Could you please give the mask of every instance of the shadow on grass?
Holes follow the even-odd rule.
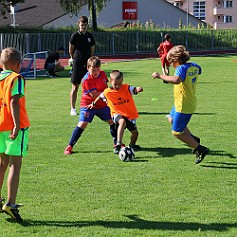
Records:
[[[139,115],[165,115],[169,114],[169,112],[139,112]]]
[[[127,215],[125,216],[131,220],[129,221],[106,221],[102,220],[92,221],[45,221],[41,220],[41,221],[28,220],[18,223],[24,227],[39,226],[44,226],[68,228],[76,227],[79,228],[83,227],[100,226],[107,228],[112,228],[117,229],[122,228],[129,229],[152,230],[158,230],[181,231],[220,231],[218,232],[226,231],[230,228],[237,228],[237,223],[227,224],[229,223],[213,223],[205,224],[194,222],[165,222],[153,221],[145,220],[140,218],[136,215]]]
[[[219,162],[206,162],[205,165],[200,165],[200,166],[208,168],[224,169],[237,169],[237,164],[235,163]]]
[[[167,112],[153,112],[143,111],[138,113],[140,114],[138,115],[168,115],[170,112],[171,111]],[[199,115],[197,116],[202,115],[200,116],[205,115],[203,116],[210,115],[214,115],[217,113],[194,113],[194,115]]]
[[[155,148],[142,148],[142,151],[148,152],[152,152],[157,153],[158,156],[167,157],[173,157],[177,155],[184,154],[191,154],[191,149],[189,148],[169,148],[171,147],[167,148],[157,147]]]

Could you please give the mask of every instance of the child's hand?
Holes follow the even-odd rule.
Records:
[[[138,93],[139,93],[143,91],[143,88],[141,87],[136,87],[137,94]]]
[[[20,129],[15,127],[14,127],[10,135],[9,136],[10,139],[14,140],[18,135]]]
[[[153,74],[152,72],[152,76],[155,80],[155,78],[160,78],[160,73],[156,72],[154,72]]]
[[[94,105],[95,104],[90,104],[88,105],[84,108],[91,109],[92,109]]]

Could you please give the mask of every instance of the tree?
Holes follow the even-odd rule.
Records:
[[[90,13],[92,20],[92,26],[94,31],[97,30],[97,13],[101,11],[105,6],[107,1],[111,1],[109,0],[59,0],[59,1],[61,5],[66,11],[77,15],[83,5],[88,4],[88,9],[90,12]]]
[[[0,0],[0,15],[4,16],[4,18],[6,18],[6,14],[10,12],[10,6],[13,6],[19,3],[23,3],[26,1],[24,0]]]

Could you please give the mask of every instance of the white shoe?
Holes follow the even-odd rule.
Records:
[[[72,116],[77,116],[77,114],[76,109],[71,109],[70,114]]]

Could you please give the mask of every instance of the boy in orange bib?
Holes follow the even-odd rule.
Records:
[[[136,120],[138,117],[138,113],[132,95],[135,95],[143,91],[143,87],[135,87],[127,84],[123,84],[123,73],[117,70],[113,70],[110,74],[111,87],[105,89],[103,93],[100,94],[92,104],[87,107],[91,108],[100,100],[106,101],[109,108],[110,108],[110,112],[113,120],[118,125],[117,136],[117,143],[114,150],[114,154],[118,154],[121,148],[122,144],[122,140],[125,128],[127,128],[131,133],[131,138],[129,146],[136,150],[142,149],[139,145],[135,145],[138,138],[138,132],[136,124]]]
[[[19,183],[21,166],[22,162],[22,157],[27,155],[28,139],[28,129],[30,125],[26,110],[25,101],[25,79],[19,74],[21,67],[21,54],[16,48],[4,48],[1,53],[0,59],[3,70],[0,74],[0,212],[4,212],[9,215],[15,220],[22,221],[18,208],[21,204],[16,204],[16,199]],[[2,198],[1,193],[4,177],[8,166],[9,166],[8,183],[7,181],[8,191],[8,196],[6,204],[3,205],[4,198]]]

